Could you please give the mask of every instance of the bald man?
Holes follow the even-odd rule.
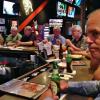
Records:
[[[69,93],[77,94],[87,96],[91,96],[95,99],[92,100],[100,100],[100,21],[98,21],[98,20],[100,16],[100,9],[97,10],[93,12],[88,16],[88,20],[86,26],[87,42],[89,46],[89,50],[91,54],[91,60],[92,64],[95,64],[91,67],[95,67],[94,70],[94,80],[99,80],[97,81],[93,81],[77,82],[71,82],[61,81],[60,86],[62,91]]]
[[[91,58],[92,62],[95,62],[93,63],[97,65],[95,67],[94,78],[96,80],[100,80],[100,21],[98,20],[100,16],[100,9],[97,10],[93,12],[88,16],[88,20],[86,25],[87,41],[87,42],[89,46],[89,50],[91,54]],[[67,93],[78,94],[78,95],[91,96],[95,99],[92,100],[100,100],[100,81],[87,81],[81,82],[83,81],[79,82],[71,82],[69,81],[67,82],[63,80],[61,80],[60,83],[61,92]],[[49,97],[49,95],[47,96],[45,96],[45,98]],[[51,100],[56,100],[52,98]],[[45,99],[43,100],[47,100],[49,99]]]
[[[88,18],[86,31],[87,35],[87,42],[89,46],[89,50],[91,54],[91,62],[92,64],[90,65],[94,65],[93,64],[95,65],[91,67],[94,67],[94,79],[99,80],[100,80],[100,21],[98,21],[98,20],[100,16],[100,9],[99,9],[95,11],[90,14]]]

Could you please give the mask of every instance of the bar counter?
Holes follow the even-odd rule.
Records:
[[[51,69],[51,67],[48,67],[48,63],[44,65],[39,67],[40,68],[38,68],[23,75],[15,79],[22,80],[27,77],[31,74],[34,73],[39,72],[39,70],[40,70],[47,67],[47,68],[46,72],[41,73],[37,76],[36,77],[32,76],[34,77],[27,82],[30,82],[44,85],[48,85],[50,83],[50,79],[48,77],[49,72]],[[13,95],[15,96],[8,94],[10,93],[4,93],[4,96],[1,97],[0,100],[30,100],[30,99],[18,96]]]
[[[0,47],[0,55],[2,56],[13,57],[11,56],[15,57],[19,57],[17,58],[22,57],[28,56],[34,54],[36,54],[34,53],[38,50],[34,47],[15,47],[17,48],[9,47]]]
[[[41,68],[45,68],[47,66],[48,67],[49,66],[48,70],[46,70],[46,71],[41,73],[35,77],[34,77],[28,81],[30,82],[34,82],[40,84],[48,85],[50,82],[50,78],[48,78],[49,72],[51,69],[50,65],[51,66],[52,65],[48,64],[45,66],[40,67],[40,69],[36,69],[32,71],[31,71],[28,73],[17,78],[18,79],[22,79],[28,75],[37,71],[41,69]],[[91,80],[92,76],[93,75],[89,74],[89,69],[88,71],[89,67],[90,61],[86,59],[83,60],[86,62],[86,66],[74,66],[73,69],[76,70],[77,74],[73,77],[74,78],[70,80],[72,81],[80,81],[87,80]],[[28,99],[16,96],[15,96],[8,94],[4,93],[4,94],[0,99],[1,100],[28,100]],[[68,100],[88,100],[83,98],[82,97],[72,96],[71,96],[69,94],[68,98],[70,98]],[[66,100],[68,99],[64,99]]]
[[[20,76],[42,65],[46,64],[46,61],[38,54],[37,49],[36,47],[29,47],[23,46],[25,47],[15,47],[17,48],[11,47],[0,47],[0,67],[3,71],[4,68],[4,73],[2,73],[4,74],[0,73],[0,84],[1,84],[12,79],[13,78],[19,77]],[[34,56],[35,56],[34,59],[33,63],[31,60],[31,55]]]

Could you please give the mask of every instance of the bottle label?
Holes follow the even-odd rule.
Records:
[[[58,74],[58,69],[53,69],[53,74]]]
[[[66,60],[67,63],[70,63],[72,60],[71,56],[69,55],[67,55]]]
[[[56,95],[58,91],[57,86],[57,84],[53,81],[51,81],[51,86],[52,92]]]

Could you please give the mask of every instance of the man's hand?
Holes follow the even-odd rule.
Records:
[[[60,83],[60,88],[62,91],[66,89],[67,87],[68,89],[68,82],[64,81],[66,80],[61,80]]]
[[[17,41],[16,44],[18,46],[19,46],[23,43],[21,41]]]
[[[52,89],[49,89],[43,93],[40,97],[39,100],[59,100],[58,97],[59,96],[54,95],[51,90]]]

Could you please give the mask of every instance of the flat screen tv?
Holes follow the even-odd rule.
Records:
[[[62,27],[63,23],[63,19],[49,19],[49,27],[56,27],[54,26]]]
[[[4,0],[3,3],[3,14],[12,15],[19,15],[19,4],[14,2]]]
[[[74,5],[79,6],[80,6],[81,2],[81,0],[75,0]]]
[[[68,5],[67,17],[74,18],[75,16],[75,7],[69,6]]]
[[[72,4],[74,0],[64,0],[64,1]]]
[[[61,16],[66,16],[66,14],[67,4],[63,3],[59,1],[58,0],[57,7],[57,16],[63,17]]]

